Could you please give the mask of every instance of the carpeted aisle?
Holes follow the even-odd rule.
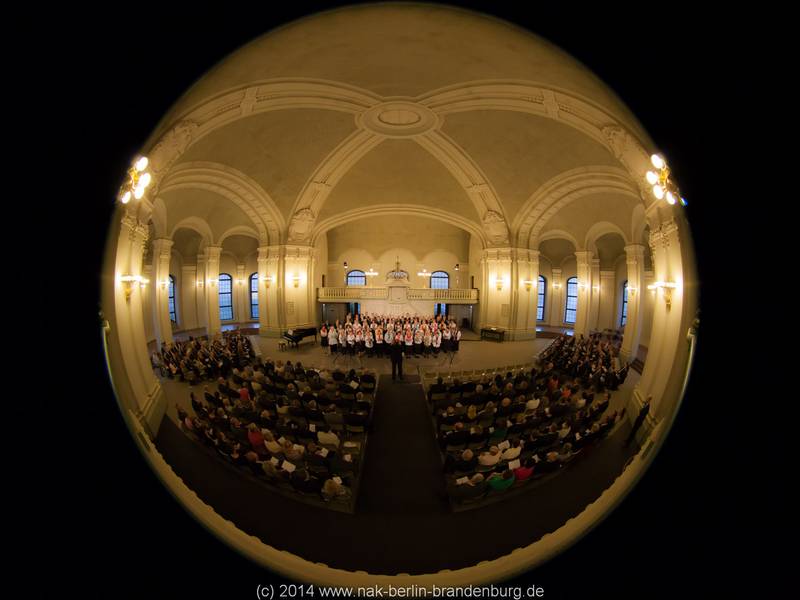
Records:
[[[160,452],[186,484],[225,518],[274,547],[335,568],[366,571],[374,574],[427,573],[473,565],[480,561],[493,559],[526,545],[566,523],[613,482],[634,450],[621,448],[630,426],[624,422],[610,437],[562,473],[529,492],[506,498],[488,506],[454,514],[448,508],[439,458],[422,386],[407,375],[407,382],[393,384],[390,376],[383,375],[376,400],[373,431],[369,435],[367,452],[355,516],[303,504],[277,494],[210,456],[182,433],[171,419],[164,419],[156,442]]]
[[[389,375],[382,375],[379,388],[379,399],[374,410],[374,434],[370,434],[369,444],[356,511],[357,515],[443,515],[449,512],[441,470],[441,464],[419,376],[406,374],[403,382],[393,382]]]

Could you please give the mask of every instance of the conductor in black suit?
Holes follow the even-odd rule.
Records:
[[[404,346],[402,340],[398,341],[394,340],[390,346],[390,357],[392,365],[392,380],[395,380],[397,375],[402,382],[403,379],[402,365],[403,363],[403,352]]]

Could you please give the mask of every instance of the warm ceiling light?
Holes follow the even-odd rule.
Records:
[[[137,201],[144,196],[146,189],[152,181],[152,177],[150,173],[145,171],[149,163],[147,157],[141,157],[128,169],[128,180],[121,186],[118,197],[122,204],[127,204],[130,200],[132,195]]]
[[[656,154],[651,155],[651,162],[658,171],[647,171],[645,176],[647,181],[652,187],[652,191],[655,197],[659,200],[666,199],[668,204],[673,205],[677,203],[679,198],[682,206],[686,206],[686,201],[681,197],[676,184],[670,177],[670,170],[663,158]]]

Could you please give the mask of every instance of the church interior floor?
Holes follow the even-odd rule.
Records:
[[[162,381],[168,400],[168,418],[162,424],[156,442],[160,452],[186,484],[221,515],[269,545],[333,567],[377,573],[419,573],[458,568],[496,558],[535,541],[573,517],[612,483],[635,450],[621,446],[631,426],[623,419],[605,440],[553,479],[489,505],[458,513],[451,512],[446,497],[439,455],[424,394],[413,358],[405,362],[406,381],[393,383],[387,374],[389,360],[365,359],[364,365],[382,372],[375,404],[375,415],[354,516],[298,503],[242,476],[232,468],[206,455],[176,426],[176,402],[191,412],[187,384],[169,380]],[[528,362],[552,340],[536,340],[521,342],[464,342],[452,368],[470,369]],[[331,366],[332,361],[318,345],[302,344],[300,349],[277,353],[275,340],[262,339],[263,357],[301,362],[312,367]],[[611,410],[623,406],[639,375],[631,371],[625,384],[612,397]],[[423,368],[440,367],[429,358]]]

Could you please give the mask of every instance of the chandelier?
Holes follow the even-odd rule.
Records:
[[[128,179],[122,186],[119,193],[119,198],[122,204],[127,204],[132,197],[138,200],[142,198],[148,185],[150,184],[152,178],[150,173],[146,171],[149,163],[147,157],[141,156],[128,171]]]
[[[678,187],[670,177],[670,170],[663,158],[656,154],[651,155],[651,163],[658,171],[647,171],[646,178],[649,184],[652,185],[652,191],[655,197],[660,200],[665,198],[670,206],[680,202],[682,206],[686,206],[687,202],[680,194]]]

